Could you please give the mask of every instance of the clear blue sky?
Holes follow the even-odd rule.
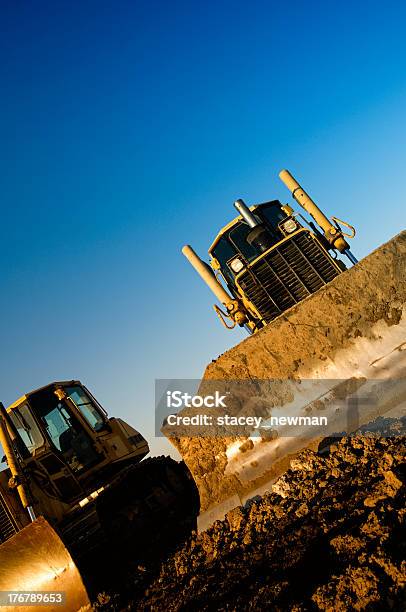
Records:
[[[406,59],[405,8],[404,2],[272,2],[215,2],[93,1],[67,2],[3,0],[0,7],[1,97],[1,341],[0,398],[7,404],[26,391],[56,379],[79,378],[89,386],[111,414],[123,416],[149,438],[154,454],[166,449],[164,442],[153,439],[154,378],[199,378],[206,364],[243,335],[223,330],[212,311],[213,298],[180,254],[181,245],[189,241],[203,255],[219,228],[233,216],[232,202],[240,196],[250,203],[278,197],[289,202],[289,194],[276,176],[281,168],[288,167],[327,212],[350,221],[359,229],[352,251],[361,257],[405,226]]]

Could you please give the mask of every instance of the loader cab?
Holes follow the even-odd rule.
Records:
[[[252,228],[239,216],[221,230],[209,250],[212,267],[216,270],[220,270],[231,291],[235,291],[235,279],[241,270],[260,256],[263,251],[256,243],[250,240]],[[302,227],[291,215],[291,211],[288,206],[283,206],[278,199],[250,207],[251,211],[259,222],[266,230],[269,248],[279,243],[288,234],[298,230]],[[289,231],[284,228],[285,222]]]
[[[21,402],[14,405],[10,411],[11,418],[25,446],[31,455],[38,456],[50,452],[61,459],[75,474],[79,474],[89,468],[104,457],[95,448],[92,432],[97,432],[107,427],[107,419],[102,410],[80,384],[73,382],[71,384],[55,383],[42,388],[25,396]]]
[[[103,486],[115,474],[127,465],[141,461],[149,452],[148,444],[141,434],[119,418],[108,417],[107,413],[87,388],[78,381],[72,380],[52,383],[25,395],[7,408],[11,423],[18,436],[19,444],[18,453],[26,468],[35,474],[47,494],[69,503]]]

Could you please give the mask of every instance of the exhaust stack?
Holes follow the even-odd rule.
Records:
[[[246,205],[242,199],[239,199],[234,202],[234,206],[239,213],[245,221],[248,224],[250,228],[254,228],[259,225],[259,222],[250,210]]]

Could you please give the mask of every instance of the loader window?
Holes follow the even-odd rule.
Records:
[[[237,248],[242,254],[247,261],[251,261],[257,257],[260,253],[252,246],[247,242],[247,237],[251,230],[251,228],[245,223],[240,223],[230,230],[229,235],[230,240]]]
[[[68,396],[71,400],[74,403],[88,423],[95,431],[99,431],[105,427],[105,422],[100,413],[94,405],[91,399],[81,386],[75,386],[73,387],[68,387],[65,389]]]
[[[234,285],[234,274],[228,266],[227,262],[231,259],[237,254],[236,250],[227,239],[228,238],[223,237],[219,241],[213,250],[212,254],[218,261],[220,265],[222,273],[228,282]]]
[[[47,430],[52,442],[57,448],[59,451],[63,452],[67,450],[69,443],[74,436],[75,431],[71,424],[69,415],[62,404],[58,404],[54,409],[49,412],[43,417],[47,428]]]
[[[235,274],[231,269],[229,264],[232,259],[240,253],[246,261],[251,262],[262,253],[246,240],[251,229],[245,222],[240,221],[236,224],[226,233],[221,238],[213,249],[212,254],[220,264],[221,270],[229,285],[235,286]],[[269,232],[273,238],[273,243],[276,244],[284,237],[278,228],[278,223],[287,216],[281,211],[279,203],[275,204],[270,203],[265,205],[261,205],[254,211],[261,222],[267,226]]]
[[[256,212],[258,212],[264,222],[269,226],[275,230],[280,234],[279,239],[283,237],[278,228],[279,222],[287,218],[286,216],[280,208],[279,201],[277,205],[273,204],[259,206]]]
[[[38,448],[45,443],[39,428],[34,419],[27,405],[23,405],[18,408],[11,411],[10,416],[23,442],[31,454]]]
[[[213,255],[219,262],[222,268],[230,258],[236,255],[236,250],[225,237],[222,237],[217,244],[213,250]]]
[[[75,416],[66,401],[62,400],[58,401],[53,389],[46,388],[31,395],[30,402],[36,416],[43,425],[47,435],[55,449],[61,453],[68,466],[75,472],[80,472],[88,468],[100,459],[98,454],[94,448],[90,437]]]
[[[49,411],[42,417],[46,425],[47,431],[54,445],[64,456],[73,471],[78,471],[93,463],[97,456],[86,433],[80,429],[80,427],[71,416],[65,407],[62,403],[58,403],[55,408]]]

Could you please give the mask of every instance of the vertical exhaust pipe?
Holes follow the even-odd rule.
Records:
[[[250,230],[246,238],[247,243],[257,249],[259,253],[264,253],[271,247],[274,241],[273,241],[268,229],[257,218],[246,205],[242,199],[239,199],[234,202],[234,206],[244,220],[250,228]]]
[[[259,225],[259,222],[250,210],[246,205],[242,199],[239,199],[234,202],[234,206],[239,213],[247,224],[248,224],[250,228],[254,228]]]

